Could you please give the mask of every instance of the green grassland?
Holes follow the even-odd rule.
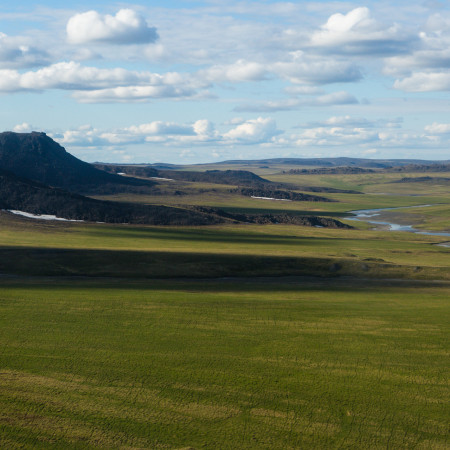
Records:
[[[450,217],[448,185],[432,182],[394,183],[401,174],[325,175],[282,175],[283,167],[260,169],[268,179],[298,186],[322,186],[356,190],[365,194],[321,194],[339,202],[287,202],[252,199],[230,192],[234,186],[180,182],[162,182],[160,195],[114,195],[107,199],[171,205],[215,206],[234,212],[313,214],[331,216],[353,225],[355,229],[316,228],[282,224],[262,225],[235,223],[198,227],[168,227],[39,221],[0,211],[0,448],[123,449],[159,448],[174,449],[216,448],[221,449],[347,449],[448,449],[448,415],[450,248],[437,245],[448,242],[450,237],[375,230],[369,224],[347,220],[351,210],[410,206],[392,213],[396,220],[429,230],[448,230]]]
[[[166,227],[45,222],[0,213],[0,273],[12,273],[22,275],[71,275],[125,277],[203,277],[300,275],[374,277],[385,278],[450,279],[448,248],[435,245],[449,240],[445,237],[418,235],[401,232],[374,232],[370,230],[350,230],[302,227],[291,225],[227,225],[208,227]]]
[[[447,449],[448,416],[445,406],[448,399],[448,285],[383,283],[334,282],[303,279],[229,281],[123,281],[60,279],[2,279],[1,283],[0,348],[0,447],[5,448],[313,448],[396,448]]]
[[[450,203],[450,184],[445,179],[450,177],[450,173],[446,172],[432,174],[436,180],[429,182],[395,183],[406,176],[410,178],[421,177],[424,173],[390,173],[380,172],[364,174],[312,175],[283,173],[278,166],[274,168],[255,170],[255,172],[271,181],[288,185],[296,192],[306,192],[300,187],[313,186],[352,190],[362,194],[316,193],[337,202],[307,202],[303,201],[285,202],[250,198],[230,192],[233,186],[204,183],[177,182],[173,181],[162,182],[161,189],[166,195],[144,195],[122,194],[97,197],[101,199],[159,204],[170,206],[185,205],[217,207],[234,213],[270,213],[275,214],[287,211],[293,214],[311,214],[341,218],[349,215],[351,211],[361,209],[407,207],[429,204],[436,205],[428,212],[421,209],[413,217],[414,211],[406,211],[417,227],[425,230],[440,231],[450,231],[450,215],[448,210]],[[211,165],[202,168],[210,170],[218,167]],[[184,195],[172,195],[177,191],[182,191]],[[439,177],[444,180],[440,184]]]

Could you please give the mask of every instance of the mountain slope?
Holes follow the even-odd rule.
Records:
[[[80,193],[105,193],[149,187],[155,184],[151,181],[126,178],[99,170],[87,163],[82,161],[70,154],[61,146],[44,133],[35,132],[29,133],[2,132],[0,136],[0,169],[6,170],[25,178],[51,186],[61,188]]]

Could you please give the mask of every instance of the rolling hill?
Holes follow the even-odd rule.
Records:
[[[212,215],[180,208],[150,205],[104,201],[90,198],[19,177],[12,173],[0,169],[0,209],[7,210],[17,210],[38,215],[47,214],[71,220],[79,220],[97,222],[166,225],[205,225],[221,222],[224,220]]]

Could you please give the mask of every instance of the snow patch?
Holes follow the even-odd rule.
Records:
[[[258,199],[268,200],[283,201],[291,201],[293,200],[287,199],[281,199],[266,197],[251,196],[251,198]]]
[[[169,181],[173,181],[175,180],[168,178],[154,177],[150,177],[148,178],[156,180]]]
[[[54,215],[48,215],[46,214],[38,215],[17,210],[6,210],[9,212],[13,214],[18,215],[29,218],[43,220],[55,220],[59,221],[78,222],[84,222],[83,220],[67,219],[58,217]]]

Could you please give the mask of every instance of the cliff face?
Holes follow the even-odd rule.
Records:
[[[113,175],[97,169],[90,164],[82,161],[70,154],[61,146],[45,134],[40,132],[22,133],[5,132],[0,134],[0,168],[11,172],[18,176],[22,177],[51,186],[66,189],[73,192],[90,193],[95,193],[125,190],[139,186],[145,186],[149,187],[155,184],[150,181],[140,180]]]

